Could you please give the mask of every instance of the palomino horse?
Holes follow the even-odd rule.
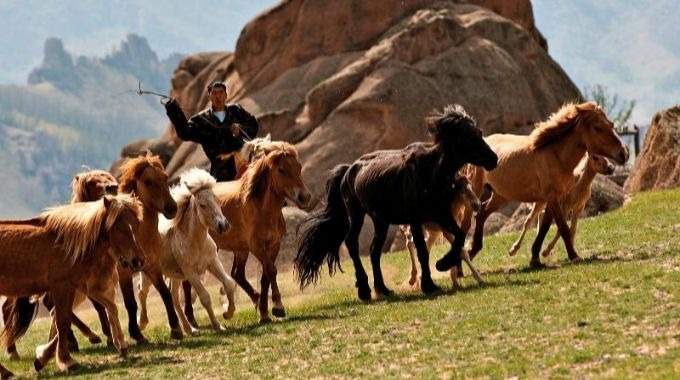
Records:
[[[101,201],[80,203],[49,209],[38,217],[29,220],[0,222],[0,294],[13,297],[19,297],[50,292],[53,299],[57,333],[45,350],[37,350],[36,369],[41,368],[56,351],[58,367],[62,370],[72,369],[78,364],[71,358],[68,348],[67,337],[71,321],[72,307],[76,291],[83,290],[87,276],[91,273],[92,263],[102,256],[108,255],[124,267],[139,266],[144,255],[135,237],[140,225],[141,211],[139,203],[129,196],[106,196]],[[99,303],[106,304],[106,298],[90,292]],[[1,375],[7,377],[10,373],[0,366]]]
[[[19,358],[15,343],[27,330],[37,312],[38,303],[32,303],[28,297],[21,297],[17,298],[8,298],[3,307],[3,317],[10,325],[7,332],[2,334],[3,345],[7,347],[8,356],[13,359]],[[114,177],[108,172],[101,170],[92,170],[75,175],[71,185],[72,189],[71,203],[78,203],[98,200],[107,194],[116,195],[118,184]],[[100,270],[96,270],[97,273],[88,277],[88,283],[98,287],[96,282],[107,278],[104,274],[115,268],[116,263],[107,256],[102,256],[96,261]],[[110,345],[115,345],[110,329],[106,309],[99,303],[90,298],[90,299],[98,314],[104,333],[107,337]],[[94,344],[100,343],[101,339],[82,321],[73,313],[71,317],[74,325]],[[72,330],[69,334],[69,351],[78,351],[78,345]],[[50,295],[48,293],[42,300],[48,310],[52,310],[53,306]]]
[[[579,164],[575,170],[574,175],[574,186],[561,200],[561,206],[566,217],[571,219],[570,232],[573,241],[575,238],[576,228],[579,216],[585,208],[587,202],[591,195],[591,185],[594,178],[597,174],[611,175],[614,171],[614,165],[610,163],[607,159],[600,156],[592,155],[588,154]],[[529,226],[537,220],[545,208],[545,202],[538,202],[533,205],[531,212],[527,217],[523,225],[523,229],[521,235],[512,246],[509,255],[512,256],[518,251]],[[551,252],[560,237],[557,233],[542,253],[543,257],[547,257]]]
[[[566,104],[546,121],[538,124],[529,136],[522,136],[507,134],[494,134],[485,139],[499,156],[499,166],[489,173],[480,168],[474,168],[471,180],[476,191],[481,192],[484,185],[489,185],[492,190],[491,198],[484,204],[484,209],[477,215],[471,254],[473,258],[482,249],[483,229],[487,217],[509,201],[532,202],[547,202],[547,210],[532,248],[531,267],[542,267],[539,256],[543,240],[554,218],[564,243],[570,260],[574,261],[581,260],[574,249],[570,232],[564,218],[560,201],[574,185],[573,171],[586,153],[603,156],[622,164],[628,160],[628,151],[615,132],[613,124],[606,116],[603,110],[594,101],[580,104]],[[466,212],[464,226],[465,230],[470,227],[471,214]]]
[[[169,219],[176,215],[177,205],[170,193],[167,183],[168,177],[159,158],[154,156],[147,155],[128,160],[121,168],[121,173],[119,192],[132,194],[139,199],[143,207],[143,219],[140,229],[139,243],[146,253],[144,273],[151,281],[163,300],[171,330],[171,338],[176,339],[182,339],[183,333],[173,304],[171,292],[164,281],[160,263],[161,251],[163,247],[162,239],[158,230],[159,212]],[[118,272],[120,285],[128,315],[128,325],[130,336],[137,342],[146,342],[146,338],[142,334],[137,322],[137,304],[135,298],[132,271],[119,267]]]
[[[403,150],[374,152],[361,157],[351,165],[340,165],[334,168],[327,183],[325,207],[311,214],[305,224],[295,263],[302,288],[317,280],[322,263],[327,260],[331,274],[340,266],[339,247],[344,240],[355,268],[359,299],[370,300],[371,294],[367,276],[359,257],[358,240],[365,214],[368,213],[373,221],[375,234],[371,247],[370,255],[376,292],[378,296],[388,296],[393,292],[385,286],[380,266],[381,250],[390,224],[409,224],[414,237],[422,272],[421,286],[422,292],[429,293],[439,290],[430,277],[429,254],[425,245],[422,226],[426,223],[435,223],[456,237],[451,249],[438,263],[445,263],[445,270],[460,262],[465,236],[451,213],[451,204],[460,191],[453,186],[457,171],[466,163],[482,165],[491,171],[496,165],[497,157],[485,142],[474,120],[458,105],[446,106],[443,113],[433,115],[427,119],[428,130],[434,137],[434,144],[412,144]]]
[[[465,207],[471,208],[474,212],[478,212],[481,208],[481,203],[479,199],[476,195],[469,181],[466,177],[460,177],[456,179],[456,186],[460,188],[460,194],[454,198],[451,208],[451,212],[453,216],[458,223],[462,220],[464,213]],[[416,248],[411,231],[409,226],[399,226],[404,235],[406,242],[406,246],[409,252],[411,261],[411,272],[409,280],[409,285],[414,286],[418,279],[417,256]],[[432,247],[442,236],[446,237],[449,242],[453,244],[453,238],[449,233],[444,233],[438,225],[434,224],[425,224],[424,227],[426,239],[426,245],[429,252]],[[458,286],[456,269],[452,268],[450,274],[454,286]],[[471,269],[479,282],[482,282],[481,277],[476,271],[474,267],[470,265]]]
[[[200,300],[208,313],[213,329],[219,331],[223,329],[214,314],[209,293],[201,281],[201,278],[207,270],[218,279],[226,290],[229,301],[227,317],[232,317],[235,310],[234,295],[236,283],[225,271],[218,256],[216,244],[209,235],[209,230],[218,234],[227,232],[229,225],[222,212],[212,189],[216,181],[207,171],[195,168],[181,174],[180,183],[170,191],[178,206],[177,216],[171,220],[160,218],[159,229],[163,240],[160,261],[164,276],[170,277],[172,297],[175,308],[186,333],[197,333],[195,326],[191,326],[180,306],[179,299],[179,292],[182,280],[187,279],[196,290]],[[151,283],[147,278],[143,277],[142,285],[138,294],[141,306],[139,327],[144,329],[148,322],[146,300]]]
[[[281,209],[287,200],[302,208],[306,207],[311,199],[311,195],[302,180],[301,165],[295,148],[287,143],[278,143],[279,148],[273,149],[255,160],[248,168],[239,180],[217,183],[213,188],[224,214],[231,224],[231,229],[225,234],[210,233],[220,249],[234,251],[234,261],[231,274],[236,281],[246,292],[259,310],[260,322],[270,322],[268,307],[268,292],[271,284],[273,305],[272,312],[277,317],[286,316],[277,282],[277,271],[275,263],[286,228]],[[259,295],[246,279],[245,267],[250,252],[261,262],[263,268]]]

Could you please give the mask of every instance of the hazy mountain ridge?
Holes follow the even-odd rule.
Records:
[[[155,98],[148,97],[140,98],[134,93],[139,79],[148,87],[162,92],[169,87],[169,78],[182,56],[175,54],[160,62],[144,37],[130,34],[117,50],[103,58],[75,57],[65,50],[60,39],[50,38],[45,43],[44,62],[30,73],[27,86],[5,85],[0,87],[0,144],[3,148],[0,158],[5,170],[0,171],[0,180],[5,183],[12,181],[13,187],[3,186],[10,196],[0,200],[0,212],[5,216],[19,217],[36,212],[47,205],[66,201],[70,192],[69,186],[72,175],[84,165],[95,168],[107,168],[111,160],[117,156],[122,145],[132,139],[150,137],[158,134],[165,122],[163,109]]]

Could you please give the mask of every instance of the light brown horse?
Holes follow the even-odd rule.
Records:
[[[260,322],[270,322],[268,308],[268,292],[271,284],[273,305],[272,312],[276,317],[285,317],[285,312],[277,282],[277,270],[275,264],[281,241],[286,229],[285,223],[281,210],[287,200],[304,209],[311,200],[311,195],[302,180],[300,163],[295,148],[287,143],[278,143],[278,148],[272,149],[252,162],[241,178],[235,181],[217,183],[213,189],[218,199],[224,215],[233,227],[225,234],[210,233],[220,249],[234,251],[234,261],[231,275],[246,292],[259,310]],[[261,262],[263,268],[260,293],[257,293],[246,279],[245,267],[250,252]]]
[[[479,167],[473,168],[471,182],[479,195],[486,184],[492,189],[491,199],[484,203],[484,209],[477,215],[471,254],[473,258],[482,249],[483,227],[488,216],[509,201],[532,202],[547,202],[547,212],[542,221],[537,238],[532,247],[531,267],[542,267],[539,256],[543,239],[554,218],[564,243],[570,260],[575,261],[581,260],[574,249],[570,232],[565,220],[560,201],[574,185],[573,171],[587,153],[608,157],[621,165],[628,160],[628,150],[617,135],[613,124],[594,101],[580,104],[566,104],[546,121],[539,123],[529,136],[505,134],[497,134],[489,136],[485,139],[499,157],[497,169],[488,172]],[[469,229],[472,213],[466,212],[463,228]]]
[[[139,242],[145,253],[145,265],[143,271],[159,293],[164,303],[173,339],[183,339],[183,334],[175,309],[170,291],[164,280],[159,260],[161,256],[160,251],[163,247],[161,237],[158,230],[159,212],[169,219],[173,219],[177,212],[177,205],[170,193],[167,174],[159,157],[147,155],[128,160],[121,168],[121,173],[119,193],[130,193],[139,199],[143,207],[143,219],[140,229]],[[133,283],[133,272],[127,269],[119,267],[118,272],[120,285],[128,315],[128,328],[131,337],[140,344],[147,341],[139,329],[137,318],[137,305]]]
[[[77,364],[70,356],[67,343],[67,336],[70,326],[73,301],[77,290],[83,290],[93,262],[102,256],[107,255],[124,266],[139,265],[144,254],[134,238],[140,225],[141,211],[139,203],[129,196],[107,196],[100,201],[80,203],[49,209],[39,216],[29,220],[0,222],[0,294],[12,297],[19,297],[50,292],[53,297],[57,333],[48,346],[56,350],[58,367],[62,370],[73,369]],[[41,351],[37,360],[51,357],[55,352]],[[8,377],[8,371],[0,367],[0,373]],[[106,302],[104,298],[95,298],[99,302]]]
[[[7,348],[7,354],[12,359],[19,359],[15,343],[25,333],[32,322],[34,316],[37,312],[38,304],[30,301],[29,297],[8,298],[3,305],[3,319],[9,323],[2,335],[2,342]],[[71,203],[89,202],[98,200],[107,194],[116,195],[118,186],[116,179],[108,172],[101,170],[90,170],[75,175],[71,185],[72,189]],[[101,256],[93,266],[93,272],[88,278],[87,283],[96,288],[104,288],[97,282],[107,280],[108,276],[104,275],[115,269],[116,263],[107,256]],[[91,298],[90,299],[98,314],[104,334],[108,337],[108,345],[116,346],[110,330],[106,308]],[[81,320],[73,312],[72,323],[94,344],[101,343],[101,339]],[[78,351],[78,345],[73,333],[69,331],[69,348],[71,352]],[[53,310],[53,303],[48,292],[43,298],[43,303],[48,310]],[[79,297],[83,293],[77,293],[76,304],[80,301]],[[118,314],[117,309],[111,312]],[[112,295],[109,301],[114,301]],[[55,332],[53,328],[51,338]]]

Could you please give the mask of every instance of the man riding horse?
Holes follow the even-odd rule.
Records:
[[[236,179],[240,159],[238,153],[245,141],[255,138],[260,128],[256,118],[244,109],[241,105],[234,103],[226,104],[227,94],[227,85],[221,81],[213,81],[207,88],[211,106],[196,114],[187,120],[177,100],[173,98],[168,101],[165,106],[167,114],[174,127],[178,137],[183,140],[195,142],[201,145],[210,162],[210,174],[219,181],[230,181]],[[196,326],[191,299],[191,285],[185,280],[183,284],[185,300],[185,313],[190,322]]]

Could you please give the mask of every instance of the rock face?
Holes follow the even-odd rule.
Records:
[[[566,101],[580,98],[580,92],[548,54],[545,40],[535,28],[530,0],[476,0],[467,2],[424,0],[353,0],[330,2],[315,0],[287,0],[254,19],[242,31],[234,53],[201,53],[184,58],[172,78],[174,94],[189,115],[207,106],[206,86],[211,80],[220,79],[230,84],[229,100],[238,102],[258,117],[264,132],[296,144],[304,164],[303,174],[311,190],[317,195],[322,191],[328,169],[342,162],[351,162],[361,154],[377,149],[398,148],[414,141],[428,139],[422,120],[431,111],[450,103],[460,103],[474,116],[485,133],[516,131],[533,122],[543,119]],[[170,127],[156,145],[179,147],[168,164],[171,176],[176,176],[190,165],[208,165],[201,149],[179,142]]]
[[[645,139],[643,149],[634,166],[625,184],[625,190],[630,193],[640,191],[676,187],[680,186],[680,104],[666,110],[658,112],[653,118]]]

